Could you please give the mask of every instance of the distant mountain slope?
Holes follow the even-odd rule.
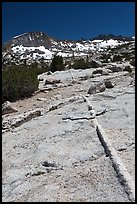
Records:
[[[55,54],[60,55],[64,58],[67,58],[85,56],[92,54],[96,51],[101,52],[99,51],[103,51],[107,48],[110,47],[112,48],[116,46],[130,42],[134,42],[135,38],[122,36],[117,36],[110,34],[109,35],[101,34],[94,38],[89,40],[85,40],[83,39],[75,41],[71,40],[59,40],[53,37],[48,36],[46,33],[42,32],[29,32],[14,37],[9,41],[2,46],[2,58],[3,64],[14,62],[20,64],[18,63],[23,63],[23,60],[25,60],[30,64],[34,62],[35,61],[39,61],[42,59],[47,61],[52,59]]]
[[[12,47],[15,46],[19,46],[21,45],[25,47],[29,47],[34,46],[32,47],[45,46],[43,47],[47,48],[51,47],[53,38],[50,37],[46,34],[42,32],[27,32],[29,33],[24,33],[24,34],[13,37],[14,38],[7,43],[6,42],[4,46],[7,47],[7,45],[11,45]]]
[[[96,37],[91,40],[110,40],[110,39],[122,41],[132,41],[133,40],[132,37],[129,37],[120,35],[116,36],[112,34],[107,34],[109,35],[103,34],[101,34]]]

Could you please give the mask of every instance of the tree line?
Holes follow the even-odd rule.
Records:
[[[45,72],[51,71],[52,72],[65,70],[66,65],[63,61],[63,60],[62,56],[55,55],[52,60],[51,64],[48,67],[43,61],[40,68],[36,62],[31,65],[27,65],[26,63],[18,65],[12,63],[9,67],[9,65],[3,65],[2,70],[2,103],[3,103],[8,100],[8,101],[12,102],[21,99],[32,96],[33,93],[37,90],[39,85],[38,74]],[[87,60],[81,59],[74,59],[74,60],[71,66],[69,63],[69,68],[80,69],[84,69],[90,67],[91,67],[91,63]]]

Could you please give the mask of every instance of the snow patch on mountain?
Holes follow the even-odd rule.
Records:
[[[45,46],[33,47],[25,47],[21,45],[20,46],[16,46],[12,48],[13,53],[23,54],[25,52],[30,52],[34,51],[32,52],[36,51],[36,53],[33,53],[33,59],[44,57],[46,59],[51,59],[53,54],[53,52],[52,52],[44,47]],[[38,50],[43,52],[43,54],[39,53],[38,52],[37,54]]]
[[[74,41],[70,40],[58,40],[54,38],[50,37],[42,32],[28,32],[30,33],[25,33],[14,37],[11,41],[7,43],[3,49],[2,53],[4,65],[10,61],[11,62],[15,62],[21,59],[22,60],[24,59],[30,62],[38,61],[42,59],[43,59],[50,62],[54,55],[59,55],[66,59],[68,58],[81,56],[90,56],[96,52],[100,52],[100,54],[103,50],[105,52],[107,48],[111,47],[115,47],[119,45],[124,44],[135,41],[135,37],[133,36],[130,40],[127,38],[123,38],[125,39],[124,41],[122,36],[116,39],[113,38],[117,36],[110,35],[103,38],[103,37],[97,39],[83,40]]]

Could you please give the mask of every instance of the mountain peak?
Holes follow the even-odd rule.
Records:
[[[55,39],[51,37],[46,34],[47,33],[41,32],[26,32],[28,33],[24,33],[16,36],[12,38],[9,42],[5,43],[5,45],[3,46],[7,47],[7,45],[12,47],[15,46],[19,46],[21,45],[25,47],[34,47],[43,46],[48,49],[51,45],[52,44],[52,40],[53,40]]]
[[[37,32],[33,31],[35,32],[30,32],[21,34],[17,36],[13,37],[14,39],[23,37],[28,35],[31,36],[37,36],[37,37],[45,35],[45,33],[43,32]]]
[[[109,34],[99,34],[99,35],[92,39],[93,40],[111,40],[109,39],[118,40],[125,41],[129,41],[133,40],[132,37],[125,36],[119,35],[115,36],[117,35]]]

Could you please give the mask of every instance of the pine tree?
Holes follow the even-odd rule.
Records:
[[[51,63],[50,67],[50,71],[55,72],[56,71],[60,71],[64,70],[65,66],[63,62],[63,60],[62,56],[60,56],[54,55],[54,56]]]

